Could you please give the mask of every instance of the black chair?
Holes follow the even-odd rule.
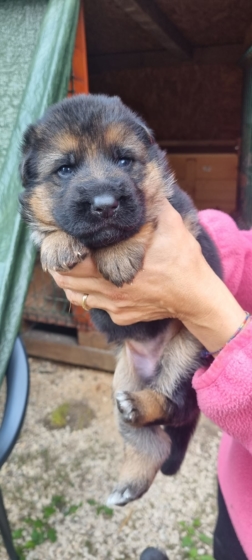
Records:
[[[15,342],[10,360],[6,372],[6,386],[7,386],[5,407],[2,422],[0,429],[0,469],[11,452],[16,442],[24,420],[28,400],[29,390],[29,368],[26,353],[19,336]],[[10,560],[19,560],[19,559],[14,547],[11,531],[1,491],[0,489],[0,531]]]

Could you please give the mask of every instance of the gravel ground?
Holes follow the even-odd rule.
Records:
[[[103,506],[116,480],[122,458],[122,442],[114,424],[111,397],[112,374],[104,373],[31,358],[31,392],[27,415],[20,439],[1,472],[1,485],[12,528],[23,536],[15,544],[37,541],[35,548],[26,550],[23,557],[29,560],[66,560],[82,558],[88,560],[137,560],[142,550],[147,546],[158,546],[167,551],[170,560],[179,560],[211,553],[211,547],[196,537],[196,550],[193,556],[189,556],[189,550],[182,547],[182,540],[186,533],[186,525],[191,528],[196,518],[201,527],[195,531],[210,537],[213,529],[216,513],[216,460],[220,433],[210,422],[202,417],[181,470],[174,478],[165,477],[159,473],[147,494],[140,500],[120,509],[108,510]],[[81,429],[72,430],[75,421],[68,416],[66,428],[51,430],[48,423],[48,414],[65,402],[72,403],[72,410],[77,410],[80,403],[87,408],[88,425]],[[41,520],[36,525],[49,523],[55,531],[49,540],[39,543],[38,532],[31,535],[31,524],[34,519]],[[5,560],[7,556],[0,542],[0,559]],[[54,509],[43,509],[53,503]],[[60,496],[56,502],[54,496]],[[2,390],[0,396],[4,399]]]

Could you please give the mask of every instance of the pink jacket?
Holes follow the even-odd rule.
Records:
[[[193,378],[193,385],[197,393],[198,402],[200,410],[225,432],[221,442],[218,464],[218,478],[230,517],[241,544],[248,559],[252,560],[252,320],[247,325],[221,352],[207,370],[200,369]],[[216,244],[218,248],[223,267],[225,283],[244,309],[252,314],[252,231],[240,231],[231,217],[219,211],[212,210],[200,211],[200,221]]]

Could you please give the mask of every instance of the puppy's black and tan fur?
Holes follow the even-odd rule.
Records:
[[[66,100],[50,108],[42,119],[28,128],[23,140],[21,172],[24,190],[20,198],[23,218],[30,224],[34,241],[41,249],[41,261],[44,269],[70,269],[90,252],[103,276],[118,286],[131,282],[141,268],[146,249],[156,226],[164,195],[180,213],[187,227],[199,241],[204,255],[217,274],[221,274],[219,259],[211,241],[198,222],[197,213],[190,199],[178,186],[168,166],[166,156],[159,148],[146,124],[116,97],[110,98],[103,95],[81,95]],[[125,460],[118,484],[109,498],[109,503],[122,505],[141,496],[148,489],[159,468],[166,474],[174,474],[179,468],[199,415],[195,393],[191,385],[192,376],[201,363],[201,344],[176,320],[161,320],[124,327],[113,324],[107,313],[101,310],[92,310],[91,315],[96,328],[107,334],[109,340],[117,343],[119,348],[117,365],[114,377],[114,396],[119,428],[125,442]]]

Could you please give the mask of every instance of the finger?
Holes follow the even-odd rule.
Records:
[[[110,313],[115,313],[116,315],[117,310],[115,305],[112,301],[108,299],[103,296],[90,294],[84,294],[79,292],[72,291],[67,289],[65,292],[67,298],[71,304],[81,307],[83,307],[83,297],[86,295],[88,296],[85,300],[85,307],[89,309],[86,310],[97,309],[102,309]]]
[[[109,314],[111,319],[116,325],[121,326],[127,326],[132,324],[138,321],[138,316],[134,312],[134,310],[126,308],[124,309],[119,308],[114,302],[101,296],[96,296],[89,294],[85,301],[85,304],[89,312],[93,309],[99,309],[105,311]],[[65,290],[66,297],[70,302],[72,304],[83,308],[83,294],[78,292],[74,292],[70,290]]]
[[[50,273],[59,287],[65,290],[67,289],[78,292],[85,293],[93,293],[106,292],[110,289],[110,285],[107,281],[102,278],[87,277],[71,276],[54,271],[50,271]]]

